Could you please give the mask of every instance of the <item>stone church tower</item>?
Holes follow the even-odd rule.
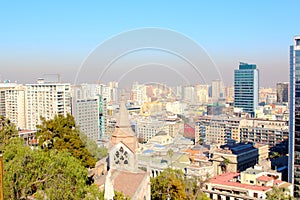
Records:
[[[109,165],[110,169],[124,169],[128,170],[133,171],[137,169],[137,160],[135,152],[138,147],[138,143],[137,139],[134,135],[134,132],[132,131],[129,119],[129,115],[124,103],[121,103],[120,107],[118,120],[117,123],[115,130],[112,134],[110,142],[111,142],[111,148],[109,154]]]

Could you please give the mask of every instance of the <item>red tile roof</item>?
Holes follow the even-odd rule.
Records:
[[[183,150],[183,152],[191,154],[192,155],[199,154],[202,152],[200,150],[186,149],[187,150]]]
[[[244,184],[237,182],[236,182],[233,180],[239,176],[239,173],[231,172],[229,173],[228,173],[220,175],[213,177],[210,181],[210,183],[215,184],[219,184],[217,185],[232,187],[249,190],[264,191],[272,190],[271,189],[271,187],[261,186],[252,185]]]
[[[256,178],[256,180],[260,181],[267,182],[274,180],[273,178],[268,176],[263,175],[261,176]]]

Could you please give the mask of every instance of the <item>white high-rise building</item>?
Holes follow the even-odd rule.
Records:
[[[32,130],[36,130],[36,125],[41,124],[41,117],[44,117],[46,120],[53,119],[55,115],[62,115],[66,116],[69,112],[71,115],[71,99],[70,84],[66,83],[46,83],[42,80],[40,80],[35,84],[26,84],[26,95],[25,99],[26,115],[26,128]]]
[[[190,103],[195,103],[197,98],[195,90],[195,87],[193,86],[185,86],[183,89],[183,100]]]
[[[143,105],[144,103],[149,101],[148,97],[147,96],[147,86],[142,84],[138,84],[136,81],[132,86],[131,95],[131,100],[135,102],[139,105]]]
[[[217,101],[222,98],[224,98],[224,86],[222,81],[220,80],[213,80],[212,83],[212,99],[213,101]]]
[[[25,129],[26,127],[25,114],[25,87],[22,85],[17,84],[13,83],[2,83],[4,84],[0,84],[0,115],[4,116],[14,123],[17,127],[21,129]]]
[[[203,104],[207,104],[209,99],[209,85],[197,85],[195,86],[197,97],[198,97],[197,101],[198,99],[198,103]]]

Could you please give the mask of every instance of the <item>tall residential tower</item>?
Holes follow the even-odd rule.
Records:
[[[239,67],[239,69],[234,70],[234,106],[238,108],[242,108],[244,112],[248,113],[254,116],[254,112],[258,105],[259,93],[259,70],[258,70],[256,65],[255,64],[251,64],[245,63],[240,62]]]
[[[290,129],[289,144],[289,162],[288,176],[289,182],[294,184],[294,197],[298,199],[300,196],[300,36],[294,36],[294,44],[290,48],[290,97],[289,101],[290,107],[290,119],[289,124]]]
[[[62,115],[66,116],[68,113],[71,114],[71,101],[70,84],[66,83],[48,83],[44,82],[41,78],[36,84],[25,84],[26,90],[25,102],[26,112],[26,128],[30,130],[36,130],[36,125],[41,124],[41,116],[45,118],[46,120],[53,119],[55,115]]]

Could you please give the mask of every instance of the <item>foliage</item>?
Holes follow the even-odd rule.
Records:
[[[2,150],[3,146],[7,144],[10,138],[16,136],[18,133],[16,126],[8,119],[3,116],[0,116],[0,150]]]
[[[197,200],[210,200],[210,198],[203,192],[199,192],[201,193],[197,194],[196,199]]]
[[[169,196],[170,198],[171,199],[176,200],[182,199],[180,200],[188,199],[188,198],[185,192],[185,188],[184,175],[182,171],[180,170],[174,170],[170,168],[167,168],[160,174],[156,177],[151,179],[151,198],[156,200],[163,199],[168,199]]]
[[[114,200],[130,200],[130,197],[121,192],[117,191],[114,191],[115,196],[114,194]]]
[[[289,189],[284,187],[273,186],[271,192],[267,192],[266,195],[268,200],[290,200],[294,199],[293,197],[287,194],[288,192],[289,194]]]
[[[99,160],[108,155],[108,152],[106,148],[102,147],[98,147],[98,146],[95,141],[87,137],[84,133],[80,132],[79,134],[80,138],[86,147],[87,149],[96,160]]]
[[[181,170],[176,170],[169,168],[167,168],[155,178],[151,178],[151,199],[156,200],[168,199],[168,196],[172,200],[182,199],[185,200],[208,200],[210,199],[205,193],[200,190],[204,184],[208,179],[209,175],[208,175],[204,182],[195,177],[186,178]]]
[[[271,159],[279,158],[280,156],[278,152],[272,152],[270,156]]]
[[[91,185],[88,189],[87,193],[84,199],[85,200],[104,200],[104,191],[99,190],[99,188],[95,185],[93,185],[95,184]]]
[[[170,159],[170,164],[172,168],[172,160],[174,153],[175,152],[171,149],[170,148],[167,152],[167,154]]]
[[[67,151],[59,151],[51,150],[53,151],[33,150],[27,146],[23,146],[22,140],[18,138],[13,138],[7,146],[5,146],[5,151],[3,155],[4,169],[4,183],[5,199],[27,199],[28,196],[33,196],[37,199],[45,199],[43,198],[52,199],[84,199],[87,194],[91,194],[92,188],[86,184],[87,180],[87,169],[75,158]]]
[[[78,128],[76,127],[74,118],[69,114],[65,117],[61,115],[54,116],[54,119],[48,120],[42,117],[42,121],[41,125],[37,125],[37,137],[39,141],[39,144],[41,148],[47,151],[53,149],[58,151],[62,151],[66,150],[70,152],[74,157],[80,160],[85,167],[94,167],[96,162],[96,161],[90,153],[80,138]]]

